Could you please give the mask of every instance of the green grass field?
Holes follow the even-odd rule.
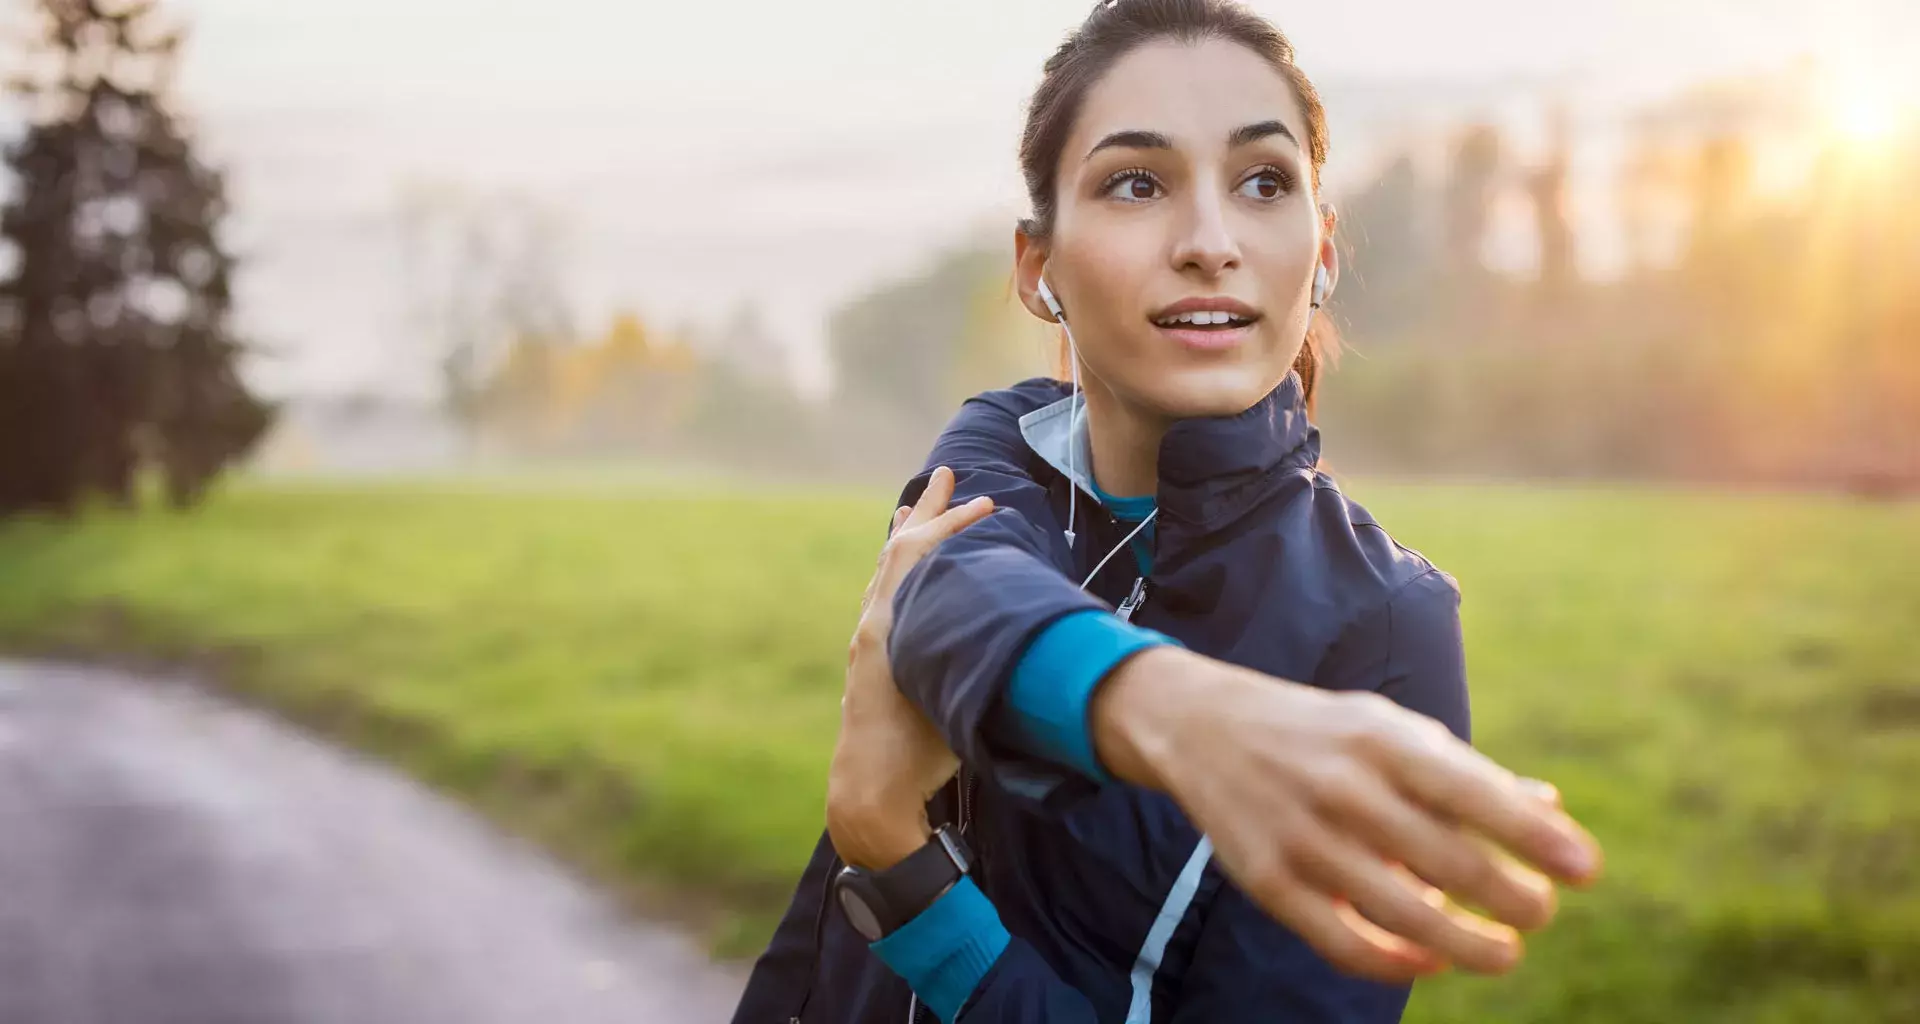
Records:
[[[398,761],[660,905],[704,923],[722,949],[749,952],[766,934],[817,834],[846,640],[889,510],[890,494],[668,490],[521,491],[420,485],[239,488],[192,516],[95,517],[74,528],[30,522],[0,528],[0,643],[15,651],[135,654],[194,663],[231,688]],[[1609,850],[1609,875],[1594,892],[1574,895],[1513,978],[1424,983],[1411,1021],[1920,1021],[1920,507],[1816,498],[1509,487],[1393,487],[1360,483],[1352,488],[1398,535],[1454,573],[1463,586],[1478,745],[1517,770],[1554,780]]]

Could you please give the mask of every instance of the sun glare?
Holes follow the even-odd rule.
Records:
[[[1849,98],[1835,108],[1833,115],[1835,129],[1850,142],[1868,144],[1883,142],[1895,133],[1900,121],[1900,112],[1890,99],[1869,95],[1862,95]]]
[[[1914,110],[1904,99],[1903,95],[1889,80],[1859,75],[1831,79],[1824,90],[1826,115],[1830,128],[1842,141],[1855,148],[1874,149],[1883,147],[1906,128]]]

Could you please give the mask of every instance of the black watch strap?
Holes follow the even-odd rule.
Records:
[[[971,855],[962,838],[953,830],[942,826],[922,847],[885,871],[874,872],[851,866],[842,871],[839,883],[841,901],[863,932],[877,927],[877,933],[865,936],[871,941],[891,933],[924,911],[963,877],[970,867]],[[851,914],[856,909],[864,909],[864,915]]]
[[[968,869],[969,855],[962,840],[948,828],[942,826],[919,850],[887,871],[876,873],[873,879],[890,906],[902,915],[893,927],[903,924],[923,911],[960,880]]]

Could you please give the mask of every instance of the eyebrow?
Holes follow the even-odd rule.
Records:
[[[1170,150],[1174,147],[1171,139],[1163,133],[1141,129],[1125,129],[1108,134],[1091,148],[1086,159],[1106,148],[1155,149]],[[1228,135],[1228,149],[1234,149],[1273,135],[1283,136],[1298,147],[1298,140],[1287,126],[1279,120],[1265,120],[1236,128]]]

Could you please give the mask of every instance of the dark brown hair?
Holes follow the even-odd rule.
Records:
[[[1019,231],[1041,241],[1052,234],[1057,204],[1057,170],[1061,154],[1089,90],[1113,64],[1140,46],[1164,38],[1188,44],[1215,38],[1240,44],[1265,59],[1289,83],[1307,120],[1305,143],[1311,165],[1311,188],[1317,194],[1329,144],[1324,110],[1316,88],[1294,62],[1294,47],[1274,25],[1234,0],[1104,0],[1046,62],[1042,81],[1031,99],[1020,148],[1020,160],[1034,216],[1020,220]],[[1315,318],[1293,367],[1301,377],[1310,415],[1314,411],[1321,368],[1334,354],[1338,340],[1324,316]]]

